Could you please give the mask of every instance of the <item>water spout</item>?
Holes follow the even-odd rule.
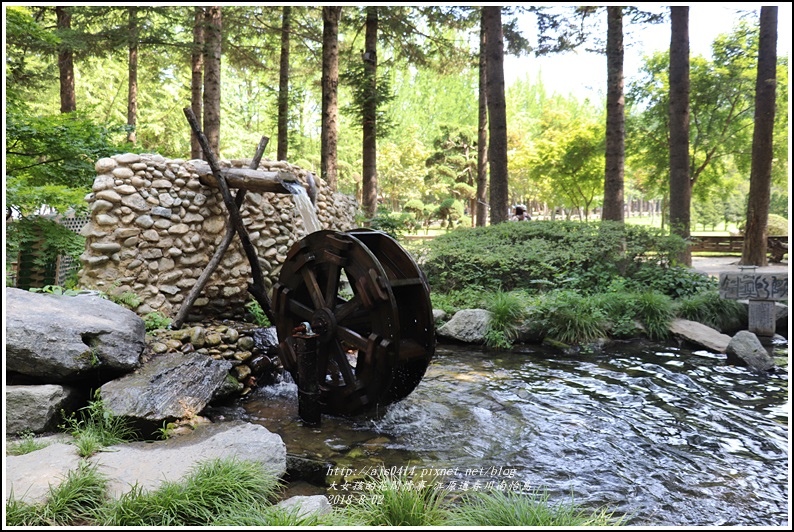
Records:
[[[321,230],[322,228],[316,214],[315,208],[305,188],[300,183],[284,181],[282,184],[293,196],[296,208],[303,221],[306,235]]]

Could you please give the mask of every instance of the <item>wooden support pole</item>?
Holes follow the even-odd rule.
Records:
[[[196,118],[191,108],[185,107],[183,111],[202,148],[204,156],[209,164],[222,195],[230,217],[231,224],[239,236],[245,252],[251,266],[253,284],[248,284],[248,290],[258,302],[271,323],[275,323],[275,317],[272,310],[270,300],[264,282],[264,276],[255,249],[245,228],[237,204],[231,194],[226,180],[222,174],[219,164],[209,145],[207,138],[202,131]]]
[[[187,318],[188,313],[200,294],[211,276],[217,268],[221,260],[231,243],[235,234],[235,225],[229,224],[223,239],[214,254],[212,258],[205,268],[183,303],[172,323],[173,328],[178,329],[182,326]],[[269,137],[263,136],[260,140],[253,158],[249,166],[250,169],[257,169],[269,141]],[[242,206],[247,190],[244,188],[239,188],[235,197],[235,203],[238,209]]]

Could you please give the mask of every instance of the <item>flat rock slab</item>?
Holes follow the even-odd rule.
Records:
[[[176,436],[163,441],[125,443],[106,448],[88,459],[89,463],[97,467],[97,471],[109,479],[109,496],[116,499],[136,486],[148,491],[157,489],[165,482],[180,482],[201,463],[215,459],[233,458],[261,463],[263,469],[280,478],[286,471],[286,447],[281,437],[262,426],[241,421],[200,425],[189,434]],[[5,487],[6,501],[12,492],[16,500],[32,503],[43,502],[49,493],[50,484],[55,487],[65,479],[69,471],[78,470],[80,459],[76,445],[56,443],[34,452],[19,456],[10,456],[6,458]]]
[[[80,460],[76,446],[65,443],[53,443],[42,449],[22,455],[14,456],[6,456],[6,462],[4,480],[4,500],[8,501],[9,497],[13,495],[13,499],[30,503],[39,503],[44,502],[49,494],[51,484],[54,489],[65,480],[69,472],[78,469]]]
[[[676,319],[670,324],[669,329],[672,334],[717,353],[726,353],[731,337],[703,324],[693,321],[681,319]]]

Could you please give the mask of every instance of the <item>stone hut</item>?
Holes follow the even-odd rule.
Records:
[[[86,198],[90,207],[90,220],[80,233],[86,237],[86,250],[81,256],[82,267],[78,273],[80,286],[118,295],[128,292],[136,294],[142,302],[135,310],[140,316],[155,311],[173,318],[224,237],[229,218],[220,190],[201,184],[196,168],[206,162],[168,159],[156,154],[138,154],[126,153],[98,160],[95,165],[97,174],[90,194]],[[280,268],[291,245],[306,235],[303,222],[292,195],[268,192],[260,193],[248,191],[240,211],[244,224],[255,247],[268,289],[277,279]],[[245,313],[245,304],[252,300],[246,289],[251,279],[251,268],[239,239],[236,235],[232,243],[192,309],[189,320],[208,317],[239,318]],[[317,186],[316,209],[318,220],[323,229],[346,231],[354,228],[357,203],[352,197],[331,191],[322,179],[314,177]],[[308,184],[308,171],[283,161],[262,160],[258,170],[291,172],[300,183]],[[247,168],[251,160],[219,161],[221,167]]]

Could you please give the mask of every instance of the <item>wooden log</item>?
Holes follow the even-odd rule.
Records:
[[[173,329],[179,329],[185,321],[190,310],[212,274],[216,269],[232,241],[235,233],[235,228],[233,224],[229,224],[225,235],[221,243],[216,250],[211,260],[207,265],[185,300],[172,323]],[[263,136],[260,140],[253,158],[248,168],[254,169],[258,167],[267,145],[269,141],[269,137]],[[246,189],[242,188],[237,191],[235,199],[235,204],[238,209],[242,206],[246,193]]]
[[[230,188],[244,189],[255,192],[270,192],[288,194],[291,192],[282,184],[286,182],[300,183],[294,173],[286,171],[264,171],[248,168],[221,168],[220,172]],[[192,164],[199,175],[199,180],[204,186],[219,188],[218,182],[209,165],[203,162],[193,161]]]
[[[193,131],[197,136],[200,144],[221,192],[233,226],[239,237],[251,267],[252,272],[253,284],[249,283],[248,290],[259,303],[271,323],[275,323],[275,318],[271,306],[271,302],[264,283],[264,276],[255,249],[245,228],[237,205],[222,174],[217,160],[211,149],[207,140],[191,108],[185,107],[183,111]]]

